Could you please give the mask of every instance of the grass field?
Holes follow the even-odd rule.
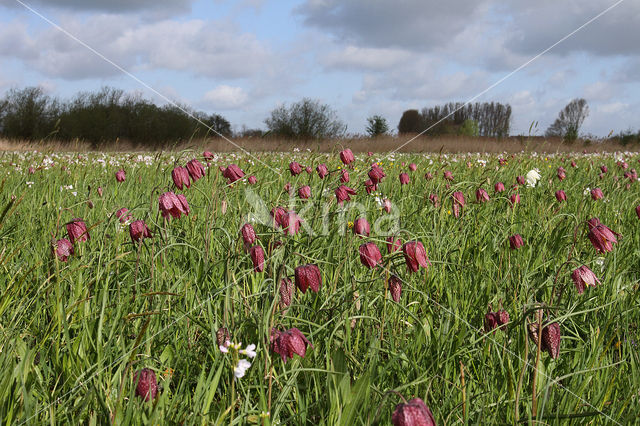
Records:
[[[336,153],[318,154],[303,149],[298,152],[247,154],[219,153],[207,162],[200,151],[141,153],[52,153],[27,151],[0,152],[0,423],[5,424],[321,424],[332,425],[389,424],[397,404],[420,397],[430,409],[437,425],[470,424],[630,424],[640,421],[640,290],[640,186],[634,173],[640,157],[633,153],[601,154],[359,154],[347,168]],[[388,253],[386,240],[390,235],[404,243],[421,242],[430,261],[413,273],[406,264],[415,258],[408,247]],[[206,167],[205,176],[178,190],[170,172],[196,158]],[[185,195],[189,215],[164,218],[158,198],[170,191]],[[294,236],[274,225],[269,213],[276,205],[297,213],[303,222]],[[152,369],[158,383],[155,398],[137,396],[136,374],[144,368]],[[316,264],[322,280],[318,290],[300,291],[305,282],[300,265]],[[584,265],[601,281],[579,293],[571,273]],[[369,195],[364,184],[374,161],[387,175]],[[247,250],[240,229],[250,222],[257,236],[249,244],[265,252],[262,272],[258,249]],[[364,266],[373,252],[358,253],[362,244],[375,243],[382,255],[377,267]],[[132,238],[129,229],[134,220],[144,220],[152,237]],[[222,170],[234,163],[247,174],[231,185]],[[357,192],[340,207],[334,191],[343,184]],[[225,343],[223,328],[229,331],[229,342],[257,346],[241,353]],[[370,236],[354,235],[362,217],[371,225]],[[301,163],[303,171],[294,177],[288,168],[291,161]],[[331,173],[322,180],[315,169],[323,162]],[[486,189],[489,201],[476,202],[477,189]],[[74,233],[73,254],[60,251]],[[86,224],[86,231],[68,225],[76,217]],[[300,198],[298,188],[309,185],[310,198]],[[307,338],[285,338],[292,327]],[[508,323],[490,313],[507,311]],[[345,168],[351,177],[348,183],[339,182]],[[119,169],[127,173],[123,183],[115,179]],[[122,207],[129,209],[120,221],[115,213]],[[525,244],[512,249],[516,233]],[[401,186],[399,175],[405,172],[410,182]],[[295,216],[290,214],[287,231],[293,231]],[[556,200],[559,189],[566,193],[566,202]],[[505,192],[495,192],[497,182],[504,182]],[[603,225],[586,223],[596,216]],[[566,179],[557,177],[562,166]]]

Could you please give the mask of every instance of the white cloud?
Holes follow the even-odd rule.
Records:
[[[366,70],[375,71],[386,70],[396,66],[401,66],[411,60],[411,53],[401,49],[379,48],[364,48],[350,45],[338,50],[331,51],[320,58],[320,62],[326,67],[331,69],[350,70]]]
[[[249,97],[244,88],[225,85],[221,85],[209,91],[204,94],[204,101],[214,108],[223,110],[240,108],[248,103]]]

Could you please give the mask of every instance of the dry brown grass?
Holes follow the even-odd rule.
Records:
[[[214,152],[238,152],[244,150],[251,152],[289,152],[296,148],[303,150],[309,149],[315,152],[335,152],[347,147],[356,152],[389,152],[398,150],[398,152],[444,152],[449,153],[472,152],[497,153],[504,152],[512,153],[521,151],[530,152],[608,152],[638,150],[635,146],[623,146],[613,139],[589,143],[578,141],[571,144],[564,143],[561,139],[550,139],[539,137],[512,137],[500,139],[473,137],[420,137],[406,144],[413,136],[390,136],[373,139],[366,138],[348,139],[295,141],[272,138],[255,138],[233,139],[233,144],[223,139],[194,140],[158,148],[151,148],[122,141],[102,145],[99,149],[94,148],[91,144],[79,141],[72,142],[48,141],[38,143],[34,142],[0,140],[0,151],[26,151],[30,150],[87,152],[96,150],[104,152],[179,150],[187,149],[206,150]]]

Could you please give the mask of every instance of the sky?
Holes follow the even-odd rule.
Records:
[[[197,110],[221,114],[236,128],[266,128],[264,121],[278,105],[289,105],[308,96],[332,107],[354,135],[364,133],[368,116],[383,115],[394,129],[404,110],[423,108],[452,101],[505,102],[513,107],[511,134],[530,133],[541,135],[571,99],[585,97],[591,109],[581,133],[599,136],[640,127],[640,0],[449,0],[236,0],[0,0],[0,92],[28,86],[42,86],[48,94],[67,100],[80,91],[96,91],[107,85],[138,93],[158,104],[177,102]],[[613,5],[610,10],[539,57],[532,59]]]

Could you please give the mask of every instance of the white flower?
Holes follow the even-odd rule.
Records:
[[[229,351],[227,346],[221,345],[220,344],[219,349],[222,353],[228,353]]]
[[[590,188],[587,187],[583,192],[584,197],[585,196],[590,195],[590,190],[591,192]]]
[[[528,187],[535,187],[538,181],[541,177],[540,173],[538,169],[533,169],[528,172],[526,176],[526,180]]]
[[[237,364],[234,368],[234,375],[236,378],[240,378],[244,376],[246,372],[247,369],[251,366],[250,362],[244,359],[240,359]]]
[[[240,350],[239,353],[247,356],[251,358],[254,358],[256,355],[255,348],[256,350],[256,346],[255,344],[251,344],[247,346],[246,349]]]

